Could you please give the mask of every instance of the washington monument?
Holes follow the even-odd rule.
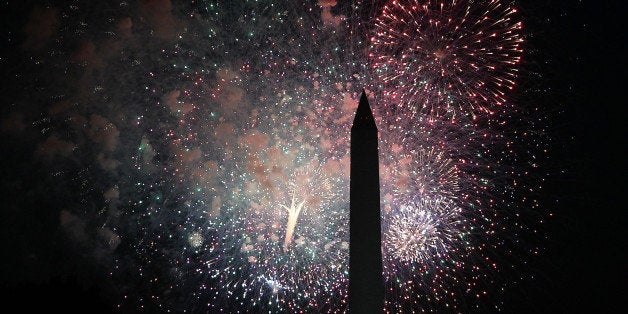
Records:
[[[382,263],[381,240],[379,174],[378,141],[378,133],[374,118],[366,95],[363,90],[358,106],[351,131],[350,199],[350,218],[349,309],[350,313],[382,313],[384,306],[384,290],[382,274]]]

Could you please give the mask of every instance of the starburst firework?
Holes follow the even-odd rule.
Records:
[[[424,197],[409,205],[403,205],[398,209],[388,213],[387,229],[383,237],[383,245],[391,258],[397,259],[403,263],[419,263],[428,264],[444,258],[452,248],[459,244],[455,242],[463,237],[460,227],[462,223],[461,218],[461,209],[452,201],[442,197],[435,198]]]
[[[514,86],[522,51],[521,23],[516,16],[516,9],[498,0],[453,0],[441,1],[395,0],[385,5],[376,22],[376,30],[371,38],[372,51],[370,55],[372,66],[391,105],[410,106],[412,110],[433,116],[475,115],[479,113],[491,113],[497,107],[506,103],[506,92]]]

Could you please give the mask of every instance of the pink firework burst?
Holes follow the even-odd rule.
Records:
[[[380,82],[380,86],[391,104],[399,104],[410,107],[414,112],[426,113],[434,117],[460,114],[474,116],[480,113],[493,113],[495,108],[506,103],[506,92],[513,88],[522,54],[522,23],[518,20],[515,8],[499,0],[395,0],[385,5],[377,20],[375,30],[371,38],[371,51],[369,55],[371,66]]]

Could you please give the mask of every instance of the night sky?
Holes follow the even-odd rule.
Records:
[[[296,312],[342,312],[346,306],[348,251],[348,134],[360,91],[366,88],[380,131],[380,166],[386,295],[388,311],[544,313],[621,312],[625,291],[623,194],[625,129],[622,124],[625,74],[624,6],[618,2],[545,0],[478,2],[490,9],[462,20],[465,6],[457,4],[432,20],[455,22],[440,24],[416,18],[420,31],[409,34],[397,17],[420,16],[421,9],[383,8],[387,1],[193,1],[175,4],[168,1],[10,1],[2,3],[2,69],[0,226],[2,252],[0,278],[4,305],[26,310],[87,310],[91,312]],[[445,38],[455,40],[451,46],[441,45]]]

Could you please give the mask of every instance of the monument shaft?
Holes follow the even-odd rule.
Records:
[[[381,231],[379,175],[378,140],[377,127],[366,97],[363,91],[351,131],[350,199],[350,256],[349,309],[351,313],[382,313],[384,305],[384,290],[382,274]]]

